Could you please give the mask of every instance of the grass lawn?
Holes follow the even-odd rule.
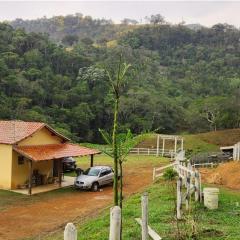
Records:
[[[220,191],[220,195],[219,210],[207,210],[201,205],[196,204],[191,205],[195,208],[195,216],[197,224],[197,230],[198,234],[196,239],[226,239],[236,240],[240,238],[239,228],[240,216],[240,206],[235,203],[240,202],[240,193],[228,190],[222,189]],[[178,239],[176,235],[177,224],[174,215],[175,192],[173,184],[168,184],[164,181],[160,181],[149,188],[147,190],[149,194],[149,225],[164,239]],[[141,232],[140,227],[133,218],[140,217],[141,213],[140,198],[141,194],[136,194],[124,202],[123,219],[123,239],[132,240],[137,240],[141,239]],[[109,229],[109,210],[104,210],[102,214],[98,217],[77,225],[78,231],[78,240],[85,240],[108,239]],[[191,224],[192,218],[188,218],[189,220],[185,221],[181,220],[179,224],[185,229],[191,229]],[[62,239],[63,231],[48,237],[47,240],[58,240]],[[190,237],[185,236],[181,239],[195,239]],[[190,232],[185,230],[182,232]]]
[[[186,152],[186,154],[192,154],[202,152],[210,152],[219,151],[219,146],[215,145],[216,144],[211,144],[201,139],[196,135],[183,135],[184,139],[184,148]]]

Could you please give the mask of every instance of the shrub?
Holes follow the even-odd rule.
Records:
[[[164,172],[163,176],[164,180],[170,180],[170,181],[174,180],[177,176],[178,175],[176,171],[173,169],[168,169]]]

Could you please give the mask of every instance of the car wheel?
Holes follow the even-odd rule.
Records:
[[[97,192],[99,188],[99,184],[96,182],[92,184],[91,190],[95,192]]]

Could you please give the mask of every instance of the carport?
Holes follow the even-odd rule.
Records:
[[[14,146],[13,149],[19,156],[27,160],[28,164],[28,170],[26,174],[28,174],[28,194],[31,195],[33,194],[32,188],[41,188],[44,190],[50,189],[48,191],[55,189],[57,184],[60,189],[62,186],[63,173],[62,166],[62,162],[63,158],[68,157],[73,157],[90,156],[90,166],[93,166],[94,160],[94,155],[99,154],[101,151],[80,146],[76,144],[68,143],[61,144],[49,144],[45,145],[25,146]],[[49,172],[49,176],[44,176],[45,178],[44,183],[40,185],[34,187],[36,180],[36,176],[34,176],[34,173],[43,171],[44,168],[44,172]],[[65,182],[63,186],[67,186],[72,185],[69,178],[69,182]],[[58,179],[57,183],[50,183],[50,180],[55,180]],[[23,189],[17,190],[19,193]]]

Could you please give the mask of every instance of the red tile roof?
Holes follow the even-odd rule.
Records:
[[[74,144],[69,143],[66,143],[62,144],[51,144],[47,145],[27,146],[14,146],[14,150],[20,154],[31,160],[36,161],[50,160],[57,159],[65,157],[72,157],[83,156],[100,153],[101,152],[97,150],[84,147]]]
[[[55,131],[50,127],[47,124],[39,122],[34,122],[14,121],[0,121],[0,143],[7,144],[13,144],[18,142],[30,136],[37,131],[44,127],[48,128],[50,131],[66,140],[70,140]]]

